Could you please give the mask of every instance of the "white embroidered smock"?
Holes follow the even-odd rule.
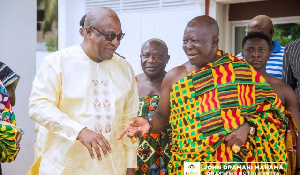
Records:
[[[127,61],[115,54],[112,59],[97,63],[91,60],[82,49],[80,45],[76,45],[49,55],[45,57],[37,74],[34,80],[30,100],[30,117],[39,124],[35,148],[35,168],[38,166],[38,174],[61,175],[59,174],[72,175],[125,175],[127,168],[137,168],[136,157],[138,143],[132,144],[127,136],[117,141],[117,137],[128,124],[130,119],[137,116],[138,106],[138,96],[134,73]],[[80,141],[76,140],[78,133],[85,127],[101,134],[109,141],[113,153],[109,153],[106,159],[102,153],[102,160],[92,159],[87,149]]]

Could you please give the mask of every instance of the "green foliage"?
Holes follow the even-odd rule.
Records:
[[[299,38],[300,38],[300,25],[298,25],[300,24],[296,25],[291,28],[291,32],[293,35],[292,34],[292,39],[295,40]]]
[[[49,38],[46,42],[46,45],[48,52],[52,52],[57,51],[57,40],[53,38]]]
[[[57,25],[58,19],[58,0],[37,0],[37,6],[41,6],[39,5],[44,4],[45,6],[45,19],[43,29],[43,34],[45,34],[47,32],[51,31],[53,23]]]
[[[37,0],[37,6],[40,7],[44,7],[45,12],[44,25],[42,25],[43,34],[45,37],[45,33],[53,31],[52,30],[53,25],[57,25],[55,26],[57,29],[58,15],[58,0]],[[58,47],[57,44],[57,36],[53,38],[46,39],[46,46],[48,51],[51,52],[56,51]]]
[[[300,38],[300,24],[290,23],[288,24],[275,24],[274,27],[275,34],[274,32],[273,40],[277,41],[280,45],[284,46],[288,43],[293,41],[298,38]]]
[[[283,29],[279,28],[274,28],[275,34],[273,37],[273,40],[277,41],[280,45],[284,46],[288,43],[292,41],[291,36],[289,35],[286,36],[284,35],[285,31]]]

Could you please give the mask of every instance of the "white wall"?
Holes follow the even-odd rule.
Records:
[[[83,0],[59,0],[58,5],[58,48],[59,50],[63,48],[71,46],[82,42],[82,38],[79,34],[79,28],[80,28],[79,24],[80,20],[85,13],[85,1]]]
[[[34,132],[34,122],[29,118],[28,111],[29,111],[28,100],[31,90],[31,86],[35,73],[35,62],[36,40],[36,0],[0,0],[0,59],[8,65],[18,74],[21,76],[19,83],[16,90],[16,104],[14,108],[17,123],[25,132],[25,133],[21,142],[21,149],[16,160],[12,163],[6,163],[2,164],[3,175],[21,175],[25,174],[33,163]]]
[[[120,13],[119,16],[121,21],[122,27],[122,31],[126,34],[119,47],[116,52],[124,56],[129,62],[132,66],[134,70],[136,75],[142,73],[140,62],[140,57],[141,47],[143,43],[149,39],[153,38],[157,38],[161,39],[166,42],[169,49],[170,60],[166,68],[167,71],[176,66],[180,65],[188,60],[182,48],[182,42],[184,30],[188,21],[197,16],[202,14],[199,8],[194,8],[190,9],[175,10],[163,11],[155,11],[128,13]]]
[[[230,29],[228,17],[229,10],[229,6],[228,4],[214,3],[213,3],[215,7],[215,13],[214,11],[215,18],[217,21],[219,28],[219,48],[225,51],[225,52],[229,52],[230,50],[230,34],[231,34],[229,29]]]

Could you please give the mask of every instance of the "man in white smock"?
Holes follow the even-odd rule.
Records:
[[[109,8],[103,7],[97,7],[90,10],[86,17],[84,25],[84,40],[80,45],[76,45],[63,49],[48,56],[43,60],[40,70],[38,71],[34,80],[30,100],[30,117],[40,124],[37,136],[35,148],[36,154],[36,160],[27,174],[42,174],[57,175],[61,174],[72,175],[115,175],[134,174],[134,168],[136,168],[136,155],[138,143],[132,144],[129,138],[125,137],[120,141],[116,140],[119,134],[129,122],[132,117],[136,116],[138,108],[138,96],[134,73],[128,62],[114,53],[118,47],[123,36],[120,20],[115,12]]]

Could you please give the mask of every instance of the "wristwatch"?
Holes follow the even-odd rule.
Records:
[[[249,133],[250,135],[254,135],[255,133],[255,128],[253,124],[251,122],[247,121],[246,122],[250,129]]]

